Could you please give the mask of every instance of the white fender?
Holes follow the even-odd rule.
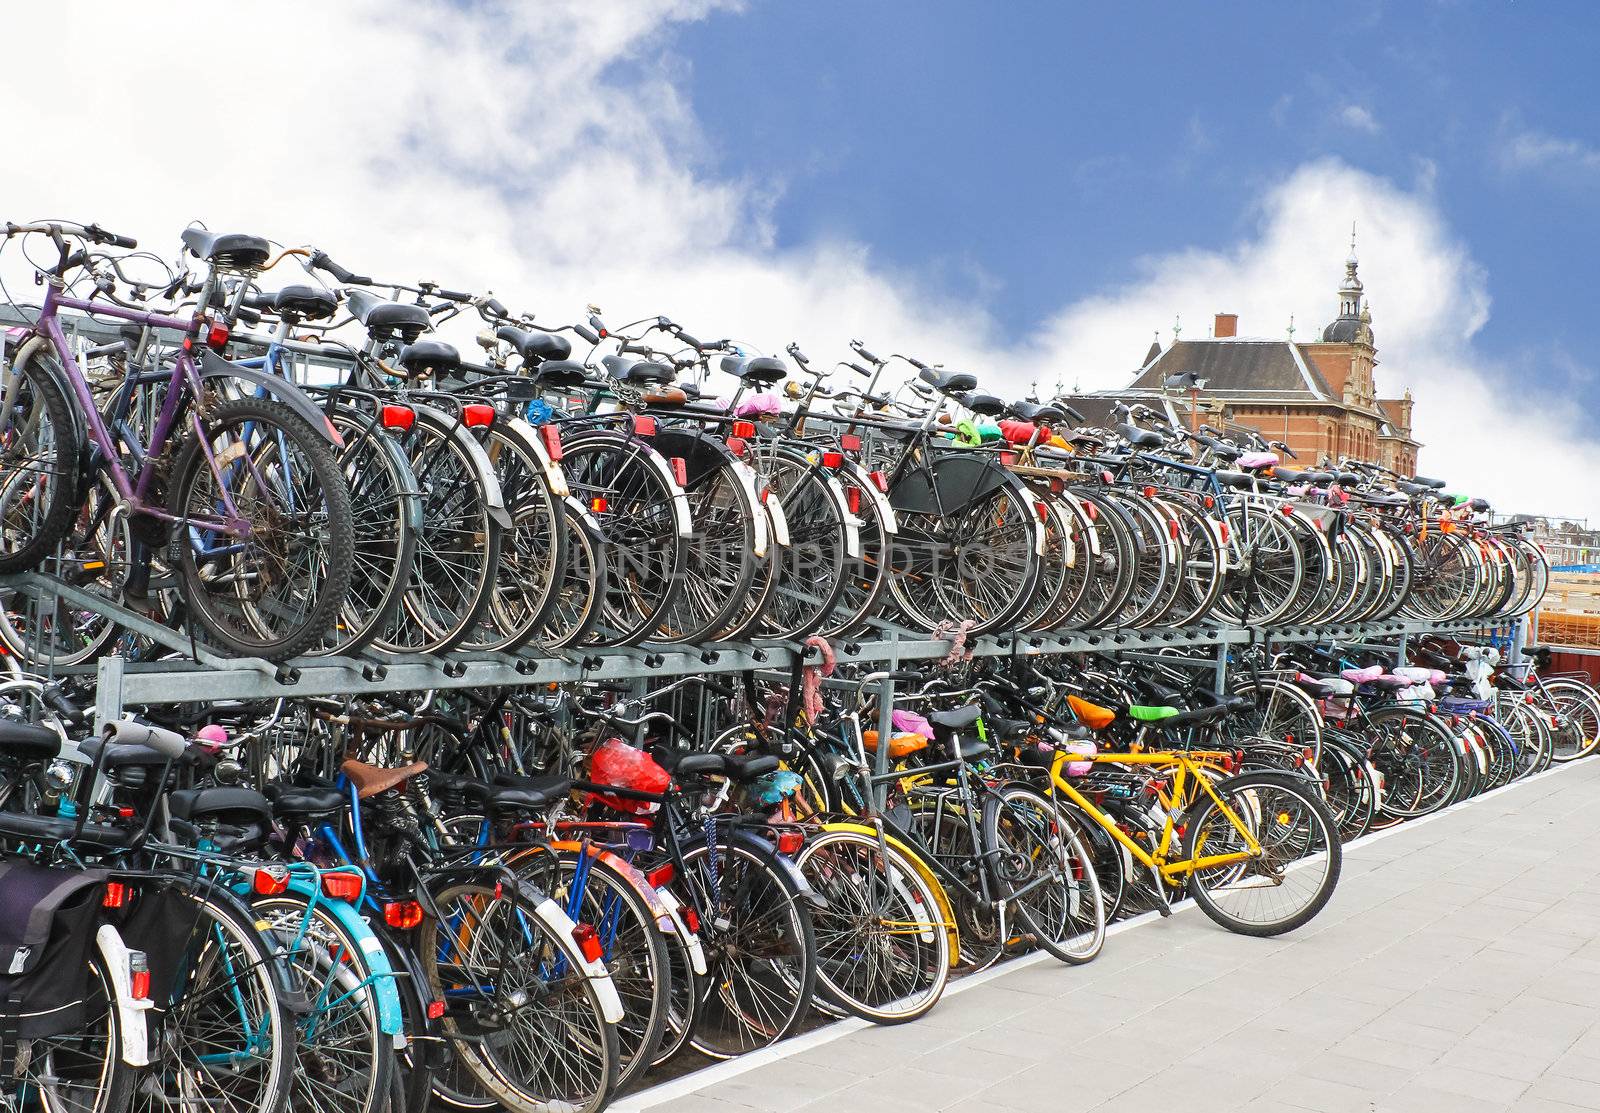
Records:
[[[657,895],[665,906],[678,936],[688,950],[691,967],[696,975],[703,976],[707,974],[708,968],[703,947],[696,933],[689,929],[681,913],[682,905],[676,895],[666,889],[657,889]]]
[[[131,992],[131,952],[116,929],[111,924],[102,924],[96,931],[96,942],[116,999],[115,1004],[119,1015],[123,1061],[132,1067],[143,1067],[149,1064],[149,1045],[145,1013],[153,1007],[153,1002],[134,998]]]
[[[617,1024],[625,1014],[620,998],[608,971],[601,961],[590,962],[581,953],[572,935],[577,924],[554,901],[546,897],[535,908],[536,915],[552,929],[568,959],[583,971],[594,987],[601,1004],[604,1018],[608,1023]]]

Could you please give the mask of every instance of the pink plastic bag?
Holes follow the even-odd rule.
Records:
[[[761,393],[742,399],[735,408],[735,415],[742,418],[760,419],[778,415],[781,409],[780,399],[775,395],[770,393]]]
[[[1240,467],[1246,469],[1255,469],[1274,465],[1279,462],[1279,457],[1273,452],[1249,452],[1240,456],[1237,462]]]
[[[924,716],[910,711],[897,709],[892,712],[892,725],[896,733],[912,733],[920,735],[932,741],[935,736],[930,722]]]

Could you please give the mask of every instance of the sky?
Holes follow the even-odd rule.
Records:
[[[1246,336],[1310,335],[1333,316],[1353,221],[1378,344],[1380,393],[1414,392],[1422,469],[1508,509],[1600,518],[1600,487],[1587,477],[1600,442],[1586,417],[1600,399],[1588,331],[1599,220],[1600,119],[1594,116],[1600,8],[1591,3],[1452,0],[1093,4],[935,0],[587,0],[130,5],[102,0],[64,0],[8,13],[10,35],[64,43],[62,51],[13,52],[0,76],[0,99],[42,152],[12,145],[0,198],[5,220],[57,216],[99,221],[175,257],[179,230],[191,221],[321,247],[353,270],[494,293],[550,323],[572,322],[593,302],[614,321],[665,312],[700,336],[731,335],[770,352],[794,340],[820,361],[844,357],[849,338],[974,371],[991,390],[1119,387],[1131,378],[1154,333],[1207,335],[1214,312],[1238,312]],[[71,158],[43,154],[52,133]]]

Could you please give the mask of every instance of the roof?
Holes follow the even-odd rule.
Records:
[[[1297,346],[1285,340],[1223,338],[1177,341],[1141,371],[1130,387],[1160,391],[1168,377],[1188,372],[1203,380],[1205,394],[1289,401],[1333,398],[1333,393],[1316,368],[1305,359]]]

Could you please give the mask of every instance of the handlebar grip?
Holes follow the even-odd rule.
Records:
[[[584,325],[580,324],[572,326],[574,332],[590,344],[598,344],[601,338],[596,332]]]
[[[173,731],[130,720],[116,720],[103,728],[107,737],[116,744],[142,745],[169,759],[183,757],[188,745],[182,736]]]
[[[509,312],[503,304],[496,299],[491,297],[486,300],[486,307],[492,313],[503,318],[509,316]]]
[[[91,224],[85,227],[85,233],[93,240],[98,243],[104,243],[123,248],[130,249],[137,249],[137,242],[134,238],[120,235],[101,228],[96,224]]]
[[[260,324],[262,318],[262,314],[253,309],[241,305],[237,311],[236,315],[236,319],[252,326]]]
[[[371,279],[367,276],[355,274],[336,263],[323,252],[317,250],[312,257],[311,266],[324,271],[342,283],[360,285],[371,284]]]
[[[698,338],[680,329],[677,332],[678,339],[685,344],[698,350],[703,348],[704,346]]]
[[[879,358],[868,350],[859,341],[852,341],[851,346],[861,357],[872,363],[877,364],[882,362]]]
[[[848,362],[845,364],[858,374],[864,377],[871,378],[873,373],[869,370],[853,362]]]
[[[466,293],[440,288],[437,288],[433,291],[436,296],[452,301],[460,303],[470,303],[473,299],[471,295]]]

